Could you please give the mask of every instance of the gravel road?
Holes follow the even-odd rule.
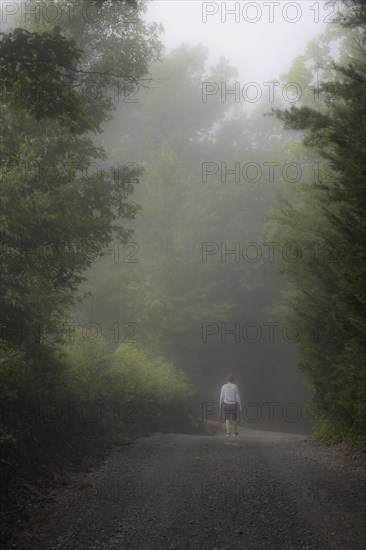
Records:
[[[113,449],[103,463],[88,472],[74,474],[68,485],[57,492],[54,500],[33,516],[22,539],[14,548],[26,548],[32,550],[186,550],[194,549],[287,550],[315,549],[324,550],[360,550],[365,548],[365,457],[342,447],[310,444],[305,436],[241,429],[239,437],[226,438],[222,433],[212,436],[157,434]]]

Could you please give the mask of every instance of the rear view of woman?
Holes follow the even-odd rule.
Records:
[[[234,384],[234,378],[232,374],[227,375],[227,383],[222,386],[220,397],[220,409],[224,407],[225,418],[226,424],[226,436],[229,437],[230,435],[230,420],[233,420],[234,427],[234,431],[233,436],[239,435],[238,433],[237,412],[242,410],[239,390],[236,384]]]

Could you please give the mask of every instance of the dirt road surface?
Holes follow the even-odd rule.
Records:
[[[33,506],[32,519],[14,548],[26,548],[32,550],[169,550],[207,549],[212,550],[299,550],[303,549],[336,550],[360,550],[365,548],[365,458],[342,447],[310,444],[306,436],[241,429],[239,437],[226,438],[222,432],[214,436],[159,434],[136,440],[132,444],[115,447],[100,465],[87,472],[74,474],[67,486],[57,492],[52,500],[38,511]]]

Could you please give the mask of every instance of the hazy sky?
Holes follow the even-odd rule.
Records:
[[[336,1],[327,7],[326,1],[302,0],[295,2],[285,0],[229,1],[206,2],[199,0],[150,0],[146,20],[162,23],[165,29],[165,33],[162,39],[168,51],[178,46],[183,42],[194,44],[201,43],[211,51],[210,61],[214,62],[223,54],[239,71],[240,82],[265,82],[273,78],[277,79],[279,75],[288,69],[293,59],[297,54],[302,53],[307,42],[315,36],[323,32],[327,22],[333,19],[340,8]],[[225,7],[227,12],[236,10],[234,14],[225,13]]]

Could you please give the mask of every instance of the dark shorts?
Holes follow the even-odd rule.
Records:
[[[224,406],[225,420],[230,420],[237,421],[238,404],[237,403],[231,404],[224,403]]]

